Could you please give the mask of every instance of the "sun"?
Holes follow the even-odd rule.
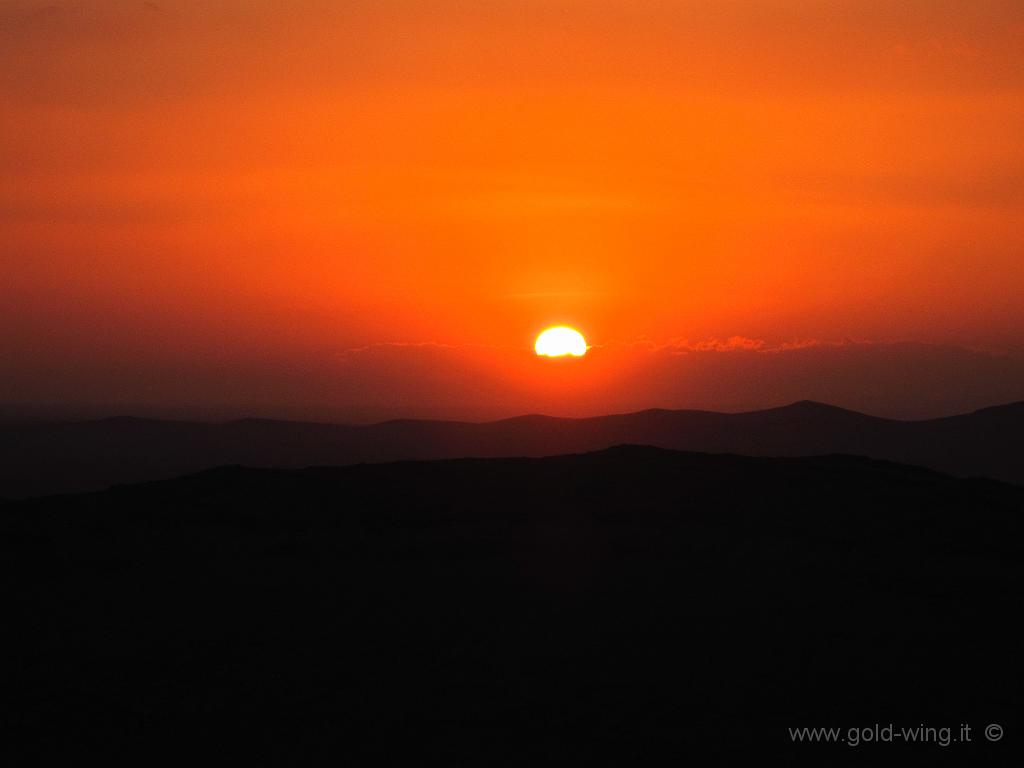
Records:
[[[556,326],[544,330],[537,338],[535,344],[535,351],[538,356],[557,357],[567,356],[580,357],[586,354],[588,347],[586,341],[580,332],[570,327],[564,326]]]

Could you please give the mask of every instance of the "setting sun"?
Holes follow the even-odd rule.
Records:
[[[580,357],[586,354],[588,347],[583,335],[578,331],[572,328],[564,326],[559,326],[546,329],[538,336],[535,345],[535,351],[538,356],[556,357],[567,356]]]

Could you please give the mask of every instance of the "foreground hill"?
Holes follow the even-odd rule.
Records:
[[[227,762],[259,765],[405,763],[560,765],[575,763],[741,765],[759,762],[817,765],[1005,765],[1024,728],[1019,608],[1024,598],[1024,489],[859,458],[768,459],[620,447],[598,453],[547,458],[421,462],[296,470],[217,469],[181,479],[0,505],[5,624],[16,649],[8,658],[4,695],[17,711],[2,749],[15,752],[13,765],[33,764],[42,754],[74,763],[96,753],[214,755]],[[789,728],[832,726],[847,729],[889,724],[953,729],[972,725],[970,744],[794,744]],[[1002,724],[1008,737],[995,745],[981,735],[988,723]]]
[[[331,464],[468,457],[546,456],[603,449],[618,444],[641,444],[678,450],[768,456],[802,456],[838,453],[861,455],[922,466],[960,476],[981,476],[1024,484],[1024,403],[991,408],[956,417],[910,422],[878,418],[812,402],[801,402],[782,408],[739,414],[660,410],[582,419],[528,416],[487,423],[403,420],[360,426],[257,420],[244,420],[218,424],[118,418],[87,422],[0,424],[0,497],[18,498],[51,493],[97,490],[114,484],[168,478],[217,466],[237,464],[281,468]]]

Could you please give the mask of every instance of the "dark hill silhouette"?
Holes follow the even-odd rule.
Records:
[[[284,470],[230,468],[91,494],[9,502],[0,510],[6,636],[15,646],[5,662],[4,695],[19,706],[3,743],[12,765],[75,763],[85,754],[219,756],[251,765],[366,764],[536,765],[599,764],[1008,765],[1023,728],[1020,604],[1024,596],[1024,488],[854,457],[775,459],[678,453],[653,448],[619,447],[597,453],[540,459],[478,459]],[[971,744],[794,745],[789,727],[871,725],[973,728]],[[722,423],[715,415],[652,412],[599,422],[601,426],[682,420]],[[805,416],[820,424],[814,405],[756,415],[764,422]],[[875,429],[878,421],[830,409],[826,417]],[[1001,723],[1008,737],[993,745],[981,733],[987,723]],[[236,429],[308,431],[302,426],[250,423]],[[556,420],[523,419],[501,428],[549,426]]]
[[[486,423],[401,420],[366,426],[353,426],[250,419],[218,424],[121,418],[87,422],[0,424],[0,496],[15,498],[51,493],[96,490],[115,484],[173,477],[215,466],[235,464],[283,468],[331,464],[467,457],[541,456],[598,450],[626,442],[680,450],[767,456],[795,456],[837,453],[860,455],[918,465],[961,476],[982,476],[1024,484],[1024,403],[989,408],[966,415],[922,421],[888,420],[807,401],[780,408],[740,414],[660,410],[582,419],[527,416]]]

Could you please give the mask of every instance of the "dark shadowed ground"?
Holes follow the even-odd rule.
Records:
[[[540,459],[465,460],[284,471],[222,468],[175,480],[1,506],[6,636],[15,642],[5,667],[4,696],[16,711],[5,747],[21,766],[58,756],[77,764],[93,753],[214,760],[228,764],[422,764],[430,757],[449,765],[604,763],[695,765],[1009,765],[1024,735],[1020,614],[1024,589],[1024,489],[859,458],[761,459],[619,447],[597,453]],[[794,745],[787,729],[806,726],[861,727],[875,725],[973,727],[971,744]],[[991,745],[982,735],[989,722],[1004,726],[1004,741]]]

